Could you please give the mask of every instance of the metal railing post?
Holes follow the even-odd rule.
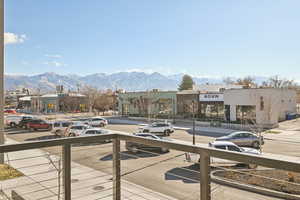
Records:
[[[113,200],[121,200],[121,177],[120,160],[120,142],[119,138],[115,138],[117,139],[113,139]]]
[[[65,144],[62,146],[62,150],[63,156],[62,155],[63,167],[63,178],[64,196],[64,200],[71,200],[71,145],[69,144]]]
[[[210,156],[206,153],[201,153],[200,158],[200,198],[201,196],[200,200],[211,200],[211,190],[210,181],[211,183],[210,176]]]
[[[5,143],[4,128],[4,106],[5,102],[4,91],[4,0],[0,0],[0,36],[1,34],[0,41],[0,110],[1,108],[0,117],[0,145]],[[4,153],[0,153],[0,164],[3,164],[4,162]]]

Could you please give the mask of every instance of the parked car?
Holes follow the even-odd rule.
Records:
[[[158,150],[164,153],[168,152],[169,150],[168,148],[158,147],[146,145],[137,143],[129,142],[126,141],[126,142],[125,146],[127,150],[131,152],[136,153],[140,150]],[[167,140],[167,139],[160,137],[159,137],[156,135],[148,133],[136,133],[135,136],[147,138],[159,140]]]
[[[32,120],[32,121],[27,123],[27,128],[31,130],[37,131],[38,130],[51,130],[52,128],[52,124],[45,121],[46,120],[38,119],[34,119],[36,120]]]
[[[238,132],[234,132],[226,136],[216,138],[216,141],[228,141],[232,142],[238,146],[247,147],[259,148],[260,144],[263,145],[264,143],[264,139],[262,136],[260,137],[253,133],[244,131],[240,131]]]
[[[68,133],[69,136],[79,136],[86,130],[92,128],[91,126],[84,124],[79,124],[75,125],[72,125],[69,130]]]
[[[149,125],[143,126],[142,125],[139,129],[140,132],[146,133],[161,134],[165,136],[169,136],[170,134],[174,132],[174,128],[173,127],[170,123],[164,122],[155,122]]]
[[[19,122],[17,126],[20,128],[28,129],[27,128],[27,124],[32,121],[37,119],[38,118],[28,117],[23,117],[21,121]]]
[[[108,123],[109,122],[105,119],[101,117],[94,117],[90,118],[83,118],[76,120],[78,122],[89,125],[95,127],[103,127],[107,125]]]
[[[17,114],[17,111],[14,109],[6,109],[5,108],[4,113],[13,114]]]
[[[209,146],[214,148],[219,149],[225,150],[238,152],[248,154],[255,154],[257,155],[262,154],[256,149],[250,148],[240,147],[235,144],[231,142],[223,141],[214,141],[216,142],[209,143]],[[250,164],[240,163],[236,161],[229,160],[212,157],[211,158],[211,163],[214,165],[231,165],[229,164],[238,165],[245,165],[249,168],[254,169],[252,168],[257,168],[257,165],[253,164]]]
[[[98,128],[90,128],[88,129],[87,129],[80,133],[78,136],[94,136],[100,134],[105,134],[109,133],[109,131],[104,129]]]
[[[70,127],[73,123],[74,122],[66,121],[57,121],[55,122],[54,122],[52,126],[52,130],[51,132],[56,135],[59,136],[70,136],[65,134],[67,134],[67,132],[68,127]]]
[[[12,127],[13,128],[17,127],[22,120],[28,118],[26,119],[33,118],[32,116],[24,115],[8,115],[10,116],[6,116],[5,121],[6,126]]]

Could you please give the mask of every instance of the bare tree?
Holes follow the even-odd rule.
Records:
[[[224,82],[227,86],[228,85],[236,84],[236,82],[233,78],[229,77],[225,77],[223,80],[223,84]]]
[[[98,97],[100,93],[97,89],[89,86],[85,86],[82,90],[82,93],[87,97],[88,101],[89,112],[91,113],[93,108],[95,105],[96,100]]]
[[[79,109],[80,100],[79,102],[78,98],[71,96],[64,96],[60,101],[60,109],[63,111],[74,111],[78,109]]]
[[[266,81],[263,82],[262,85],[263,88],[297,88],[298,85],[297,84],[294,80],[290,80],[283,78],[282,78],[277,75],[272,77],[271,77]]]
[[[94,102],[94,104],[93,108],[97,110],[99,112],[103,112],[103,116],[106,110],[107,111],[114,108],[114,102],[115,104],[114,95],[110,92],[104,92],[106,93],[102,93],[97,96]]]
[[[58,180],[58,192],[57,190],[58,196],[58,200],[62,199],[61,198],[61,178],[62,170],[61,161],[61,157],[62,155],[58,156],[60,157],[55,157],[55,159],[51,157],[51,156],[49,153],[44,156],[48,159],[49,162],[49,166],[51,164],[57,172]]]
[[[248,88],[257,87],[257,83],[256,85],[255,80],[254,78],[250,76],[245,76],[247,77],[237,79],[236,84],[241,85],[242,85],[246,88]]]

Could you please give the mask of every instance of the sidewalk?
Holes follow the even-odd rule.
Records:
[[[2,190],[10,197],[12,189],[26,200],[38,200],[42,199],[49,200],[58,200],[58,172],[53,165],[52,165],[47,157],[47,153],[41,150],[36,149],[34,150],[30,150],[8,153],[8,159],[6,158],[10,165],[22,172],[26,176],[0,182]],[[112,199],[112,175],[104,173],[82,165],[73,162],[71,163],[72,169],[72,199],[80,200],[99,199],[103,199],[105,200]],[[122,199],[129,200],[151,199],[152,200],[176,200],[173,198],[162,194],[124,180],[122,180],[121,189]],[[51,155],[51,159],[58,165],[58,157]],[[17,143],[12,140],[8,139],[8,143]],[[63,191],[62,187],[60,193],[64,192]]]

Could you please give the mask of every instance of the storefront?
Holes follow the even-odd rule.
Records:
[[[162,117],[166,118],[174,116],[177,111],[176,103],[177,105],[176,96],[177,91],[164,91],[152,90],[154,91],[138,92],[134,92],[120,93],[118,96],[118,103],[119,111],[120,115],[145,117],[149,116],[154,117]]]
[[[205,93],[199,95],[199,117],[200,119],[209,120],[213,119],[214,120],[223,120],[224,118],[224,97],[223,93]]]
[[[198,116],[199,110],[199,92],[197,91],[189,90],[185,90],[177,93],[177,117],[180,118],[190,118],[194,116]]]
[[[255,124],[265,128],[269,128],[276,127],[279,121],[285,121],[288,113],[295,113],[297,108],[296,103],[296,91],[287,89],[263,88],[256,89],[236,89],[226,90],[224,93],[225,115],[225,119],[229,121],[234,122],[246,124]]]

